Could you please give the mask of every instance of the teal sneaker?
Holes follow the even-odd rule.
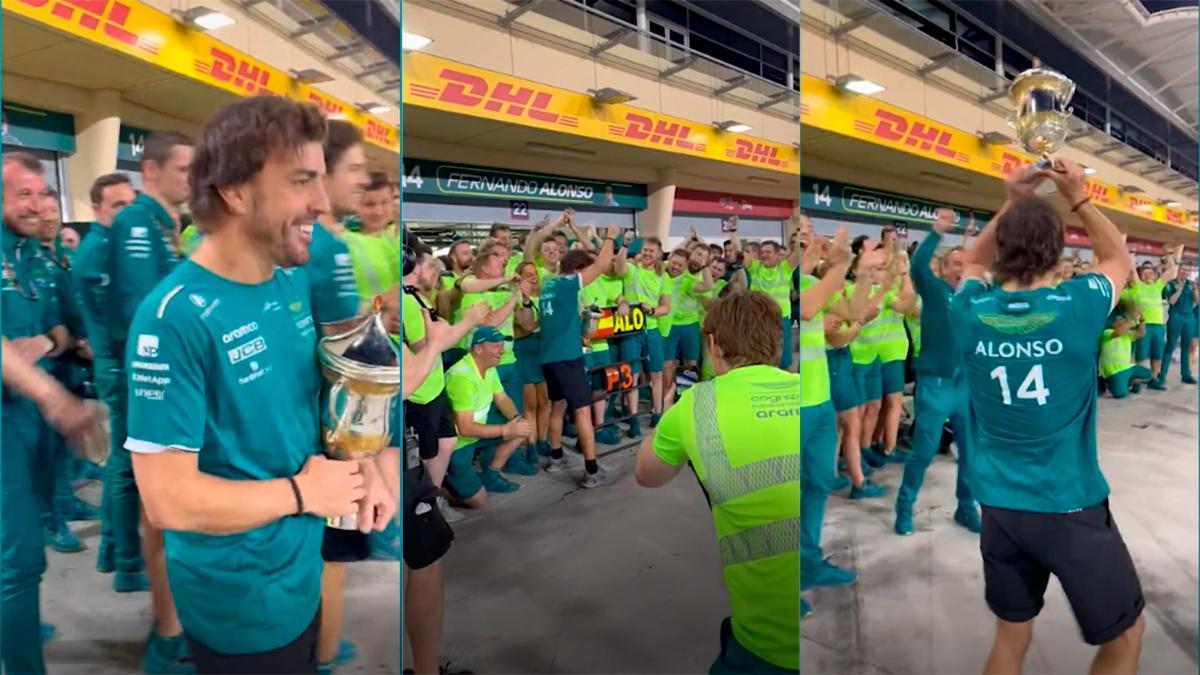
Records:
[[[44,645],[52,641],[56,633],[56,628],[54,625],[47,623],[40,623],[40,635],[42,644]]]
[[[865,478],[861,486],[852,488],[848,499],[857,500],[881,497],[886,493],[886,489],[882,486],[875,484]]]
[[[357,658],[357,651],[355,646],[352,642],[345,640],[339,640],[337,653],[332,664],[330,664],[331,668],[335,666],[339,667],[347,665],[352,662]]]
[[[1186,375],[1181,378],[1181,382],[1189,385],[1193,385],[1197,384],[1197,380],[1193,376],[1189,375]]]
[[[639,438],[642,434],[640,422],[640,417],[634,417],[629,422],[629,428],[626,434],[628,438],[633,439]]]
[[[1130,384],[1130,389],[1133,394],[1140,394],[1142,390],[1143,386],[1140,382]]]
[[[830,492],[837,492],[845,489],[851,485],[850,479],[844,475],[839,475],[835,480]]]
[[[884,466],[887,462],[887,458],[880,452],[871,447],[861,449],[861,455],[863,462],[874,468],[879,468]]]
[[[1156,379],[1150,381],[1148,385],[1147,385],[1149,389],[1160,391],[1165,391],[1167,388],[1165,384]]]
[[[506,479],[497,471],[488,467],[483,470],[480,475],[481,481],[484,487],[488,492],[495,493],[508,493],[517,491],[521,485]]]
[[[528,463],[521,453],[514,453],[506,462],[502,469],[504,473],[526,476],[536,476],[539,470],[537,465]]]
[[[103,574],[108,574],[115,571],[115,544],[111,539],[102,537],[99,545],[96,564],[96,570]]]
[[[913,521],[911,508],[907,508],[898,506],[896,509],[896,516],[894,524],[894,530],[897,535],[904,536],[911,536],[914,530],[913,525]]]
[[[805,619],[813,615],[813,608],[807,600],[801,598],[801,609],[800,613],[801,619]]]
[[[652,428],[655,428],[661,419],[661,413],[652,412],[650,416],[649,426]]]
[[[836,566],[826,561],[822,561],[818,564],[804,568],[802,563],[801,577],[804,581],[804,585],[808,587],[819,587],[824,586],[833,587],[853,584],[857,580],[854,572]]]
[[[595,433],[595,441],[608,445],[616,445],[620,443],[620,437],[617,428],[613,426],[608,426]]]
[[[143,571],[131,572],[121,571],[117,571],[113,579],[113,588],[115,592],[120,593],[144,592],[149,590],[149,585],[148,578]]]
[[[153,629],[145,645],[142,666],[143,672],[147,675],[190,675],[196,672],[188,653],[186,637],[182,634],[168,638],[158,635]]]
[[[872,466],[863,458],[860,465],[864,477],[868,477],[874,473],[875,467]]]
[[[979,534],[981,530],[980,518],[978,510],[972,501],[967,503],[960,503],[954,515],[954,522],[955,522],[975,534]]]
[[[86,545],[64,525],[55,530],[48,530],[46,533],[46,543],[56,551],[65,554],[81,552],[86,549]]]
[[[537,457],[550,457],[551,451],[549,443],[545,440],[537,441],[536,450]],[[536,464],[536,461],[530,463]]]
[[[902,465],[906,463],[910,453],[907,451],[900,451],[896,450],[889,454],[884,455],[888,464],[898,464]]]
[[[69,521],[94,521],[100,519],[100,512],[98,508],[80,500],[76,497],[65,510],[65,518]]]
[[[333,675],[334,671],[334,663],[318,663],[317,668],[317,675]]]

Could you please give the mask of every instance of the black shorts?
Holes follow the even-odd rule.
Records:
[[[420,404],[409,401],[404,402],[406,424],[414,429],[418,439],[421,459],[431,459],[437,456],[439,438],[457,438],[457,432],[452,413],[444,389],[438,396],[428,403]]]
[[[368,559],[370,554],[369,536],[357,530],[346,530],[330,527],[325,527],[322,545],[322,559],[327,562],[338,563],[345,563],[362,561]]]
[[[292,642],[275,650],[260,653],[229,655],[219,653],[190,638],[187,643],[197,674],[273,675],[278,674],[298,675],[318,673],[317,650],[317,639],[320,623],[320,609],[306,630]]]
[[[402,492],[403,500],[403,555],[405,563],[410,569],[422,569],[440,560],[449,549],[454,538],[454,532],[444,518],[436,503],[437,492],[422,465],[404,471]]]
[[[1068,598],[1085,641],[1092,645],[1100,645],[1116,638],[1134,625],[1144,608],[1145,602],[1136,570],[1106,502],[1074,513],[1046,514],[982,507],[981,551],[984,563],[985,595],[989,608],[1002,620],[1017,623],[1033,620],[1041,610],[1050,574],[1058,578]]]
[[[569,410],[573,411],[589,406],[592,402],[592,393],[584,365],[584,361],[582,357],[573,360],[541,364],[546,381],[549,401],[553,402],[565,400]]]

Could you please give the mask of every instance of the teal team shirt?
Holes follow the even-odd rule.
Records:
[[[114,353],[110,332],[110,318],[112,310],[110,302],[108,265],[110,237],[108,228],[93,222],[87,233],[81,241],[74,258],[72,272],[89,343],[95,358],[116,360],[122,358],[124,354]]]
[[[1010,293],[973,279],[965,280],[952,300],[950,314],[965,364],[970,394],[970,416],[974,443],[971,461],[971,485],[981,505],[1041,513],[1065,513],[1097,505],[1108,496],[1108,487],[1098,465],[1096,437],[1098,341],[1115,301],[1111,281],[1102,275],[1088,274],[1066,281],[1057,287]]]
[[[303,267],[310,278],[312,315],[318,324],[335,323],[353,318],[358,314],[359,297],[348,246],[318,223],[314,223],[312,241],[310,245],[310,261]]]
[[[36,278],[43,263],[37,253],[37,243],[33,240],[21,237],[5,227],[0,227],[0,311],[2,315],[0,325],[4,338],[15,339],[43,334],[63,322],[54,293],[47,293],[40,290]]]
[[[109,286],[110,308],[109,338],[119,345],[124,345],[127,330],[140,304],[179,263],[180,256],[171,243],[175,224],[167,212],[157,201],[145,194],[139,194],[131,204],[116,215],[109,232],[110,246]]]
[[[1168,318],[1189,317],[1194,314],[1196,310],[1194,299],[1192,294],[1195,287],[1193,282],[1189,280],[1183,281],[1184,289],[1175,303],[1169,306],[1168,314]],[[1181,283],[1176,280],[1172,280],[1166,284],[1162,294],[1163,300],[1169,300],[1178,288]]]
[[[308,276],[301,271],[277,270],[271,280],[251,286],[225,280],[189,261],[181,264],[140,306],[130,328],[127,352],[129,407],[127,450],[150,454],[173,448],[198,453],[199,471],[230,480],[265,480],[293,476],[321,449],[318,407],[322,384],[316,358],[317,333],[310,310]],[[316,516],[290,516],[246,532],[221,536],[167,530],[165,544],[170,586],[184,629],[201,643],[223,654],[243,654],[275,650],[295,640],[312,622],[319,606],[323,521]]]
[[[921,307],[919,322],[919,334],[923,342],[918,341],[917,353],[914,369],[917,373],[942,378],[954,378],[961,368],[961,356],[951,330],[950,301],[954,291],[948,283],[935,275],[930,268],[930,264],[943,237],[936,232],[930,232],[913,253],[910,263],[910,271],[915,289],[920,299]]]
[[[582,289],[582,279],[577,273],[569,276],[557,276],[546,279],[541,283],[539,300],[540,316],[540,355],[542,363],[550,363],[566,361],[582,358],[582,328],[580,318],[580,293]]]

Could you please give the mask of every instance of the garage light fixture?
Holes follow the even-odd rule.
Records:
[[[1180,206],[1180,204],[1177,200],[1171,199],[1163,199],[1158,201],[1162,205],[1171,208],[1176,208]]]
[[[712,125],[717,129],[726,132],[737,133],[744,133],[752,129],[752,127],[743,123],[731,120],[721,122],[717,122]]]
[[[627,92],[617,89],[609,87],[605,87],[597,89],[589,89],[588,92],[591,96],[594,102],[601,104],[621,104],[636,100],[637,97]]]
[[[377,115],[383,114],[391,110],[390,106],[378,103],[356,103],[356,108],[362,112]]]
[[[1134,194],[1144,193],[1145,192],[1141,187],[1134,185],[1122,185],[1118,185],[1120,191],[1125,193]]]
[[[309,69],[289,70],[290,76],[304,84],[315,84],[333,81],[332,77],[322,71],[316,69],[308,68]]]
[[[201,31],[210,31],[229,26],[235,23],[234,19],[223,13],[201,6],[197,6],[180,13],[180,19],[187,25]]]
[[[1004,133],[995,131],[991,131],[987,132],[979,132],[978,137],[985,143],[991,145],[999,145],[1004,146],[1011,145],[1014,141],[1014,139]]]
[[[851,74],[839,76],[835,81],[835,86],[838,90],[869,96],[877,94],[885,90],[883,86],[861,77]]]
[[[560,157],[571,159],[589,159],[595,156],[595,152],[588,150],[546,144],[535,142],[528,142],[524,145],[528,152],[545,156]]]
[[[421,50],[432,42],[430,38],[407,32],[402,32],[402,49],[406,52]]]
[[[1086,165],[1081,165],[1083,170],[1084,175],[1092,175],[1096,173],[1095,169]]]

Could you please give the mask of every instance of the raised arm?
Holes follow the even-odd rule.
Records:
[[[1085,178],[1082,167],[1072,160],[1060,157],[1054,160],[1054,170],[1048,172],[1069,208],[1075,208],[1084,226],[1094,251],[1096,260],[1093,270],[1105,275],[1112,283],[1114,304],[1117,299],[1117,291],[1122,281],[1128,278],[1132,265],[1123,237],[1117,228],[1087,197],[1084,186]],[[1174,260],[1169,263],[1169,269],[1174,270]]]
[[[586,268],[580,271],[581,281],[581,287],[591,283],[607,269],[613,258],[614,241],[620,229],[614,224],[610,224],[607,228],[604,241],[599,253],[594,262]]]
[[[845,276],[850,264],[850,254],[845,227],[839,229],[827,253],[830,266],[824,277],[801,293],[800,302],[801,321],[809,321],[822,311],[832,297],[843,287]]]

